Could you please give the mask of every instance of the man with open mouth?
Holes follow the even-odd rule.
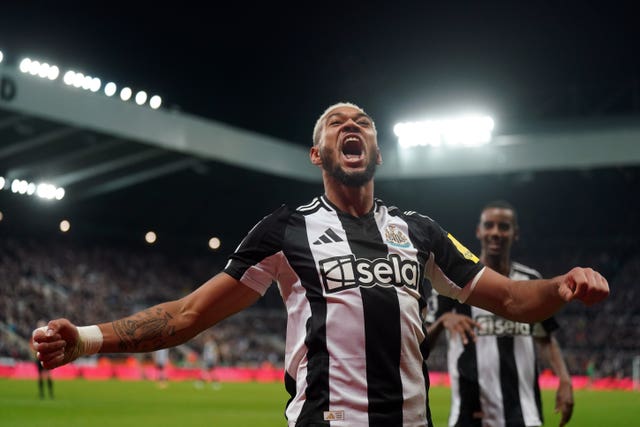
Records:
[[[605,299],[609,292],[607,281],[591,268],[574,268],[566,274],[547,280],[532,280],[525,287],[480,263],[479,259],[432,219],[412,211],[402,211],[374,197],[374,173],[381,160],[375,124],[362,108],[350,103],[338,103],[325,110],[315,125],[309,160],[321,170],[325,192],[305,205],[294,208],[283,206],[261,220],[246,236],[221,272],[181,299],[166,302],[113,322],[77,327],[65,319],[57,319],[34,331],[33,340],[40,361],[47,368],[55,368],[90,353],[147,352],[182,344],[227,317],[251,305],[276,282],[288,314],[285,362],[285,387],[291,396],[285,410],[288,426],[337,426],[422,427],[431,425],[428,398],[429,379],[425,361],[427,351],[425,327],[426,295],[421,283],[426,276],[440,294],[522,323],[545,319],[574,299],[589,305]]]

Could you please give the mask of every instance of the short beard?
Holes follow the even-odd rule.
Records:
[[[323,152],[324,151],[320,150],[321,157],[323,157],[323,169],[333,178],[334,178],[347,187],[362,187],[373,179],[377,166],[376,157],[370,156],[369,162],[365,170],[361,172],[348,173],[337,164],[328,159],[328,156],[322,156]]]

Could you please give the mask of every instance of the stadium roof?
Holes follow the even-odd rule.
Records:
[[[535,5],[527,11],[504,7],[413,6],[391,12],[372,6],[363,11],[328,11],[321,9],[299,17],[261,10],[237,20],[231,10],[201,16],[173,11],[159,15],[135,6],[126,17],[115,9],[92,17],[56,5],[56,14],[8,4],[0,12],[0,50],[14,46],[20,53],[5,50],[5,61],[0,66],[4,95],[0,102],[0,174],[9,179],[45,179],[68,190],[60,203],[37,202],[0,191],[0,206],[7,219],[35,211],[44,218],[78,218],[109,235],[116,228],[165,228],[176,234],[214,234],[238,228],[241,232],[281,203],[302,204],[321,190],[318,173],[306,160],[312,125],[324,106],[343,99],[359,103],[376,118],[385,162],[378,174],[379,191],[394,196],[400,206],[415,206],[415,195],[400,188],[455,176],[517,176],[521,181],[540,171],[632,168],[640,162],[638,110],[637,55],[625,55],[640,38],[628,12],[619,10],[609,16],[594,8],[556,10],[556,19],[571,19],[571,23],[556,22]],[[465,102],[495,108],[499,125],[491,149],[431,153],[422,148],[408,156],[397,150],[391,131],[392,120],[414,119],[442,104],[450,111]],[[21,74],[16,68],[18,55],[33,55],[96,71],[104,65],[116,79],[137,68],[136,82],[158,87],[167,103],[158,111]],[[592,28],[616,28],[604,41]],[[522,26],[536,16],[540,25]],[[55,19],[56,24],[43,25],[47,18]],[[119,28],[109,26],[117,16]]]

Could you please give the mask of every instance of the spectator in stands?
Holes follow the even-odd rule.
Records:
[[[559,379],[559,386],[556,395],[556,410],[561,413],[560,427],[565,425],[571,418],[574,403],[571,380],[559,344],[552,334],[559,326],[553,317],[536,324],[512,322],[483,309],[458,302],[440,295],[433,289],[427,319],[430,324],[427,329],[429,343],[432,347],[443,329],[447,331],[448,347],[448,368],[451,380],[451,404],[449,426],[498,426],[513,427],[542,425],[542,411],[534,342],[538,344],[540,353],[548,362]],[[512,245],[519,239],[519,227],[515,208],[506,201],[489,202],[482,210],[476,229],[476,235],[481,245],[480,262],[496,271],[515,280],[534,280],[542,278],[538,272],[511,259]],[[527,286],[525,282],[517,286]]]

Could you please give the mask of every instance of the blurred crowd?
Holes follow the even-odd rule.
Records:
[[[61,239],[46,241],[22,238],[2,237],[0,244],[0,357],[28,360],[32,357],[25,343],[39,319],[66,317],[80,325],[99,323],[128,315],[145,307],[186,294],[220,270],[225,260],[220,255],[162,251],[158,248],[87,244]],[[612,293],[604,304],[588,308],[580,304],[569,304],[557,316],[561,328],[556,336],[562,346],[571,374],[601,376],[631,376],[632,358],[640,354],[640,296],[637,288],[640,275],[640,252],[634,242],[571,242],[561,241],[520,248],[524,256],[513,256],[516,260],[535,268],[548,277],[562,273],[573,265],[592,266],[605,274],[610,283]],[[283,364],[286,315],[276,287],[272,286],[265,296],[254,306],[225,320],[209,330],[218,343],[220,365],[257,365],[267,362],[279,367]],[[446,371],[445,342],[441,339],[429,358],[430,370]],[[203,339],[193,339],[186,351],[173,351],[176,363],[186,354],[201,354]]]

